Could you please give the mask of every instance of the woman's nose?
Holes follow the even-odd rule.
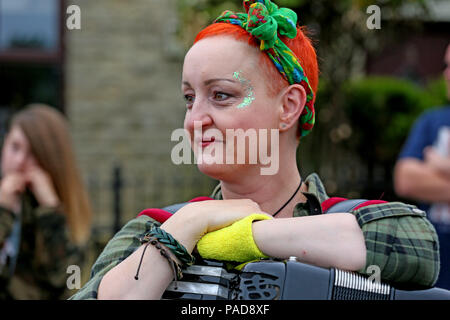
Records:
[[[205,103],[202,103],[200,99],[197,99],[193,104],[190,110],[186,113],[185,124],[186,129],[192,131],[200,126],[205,127],[209,126],[213,123],[213,119],[209,109]]]
[[[24,172],[27,167],[27,158],[25,154],[23,153],[21,153],[17,155],[15,159],[16,165],[16,167],[17,171],[22,172]]]

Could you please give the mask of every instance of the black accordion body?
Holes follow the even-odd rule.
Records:
[[[265,260],[249,263],[240,271],[228,271],[223,262],[208,260],[201,260],[200,264],[193,265],[183,270],[183,279],[176,282],[172,282],[163,295],[162,299],[226,300],[442,300],[450,300],[450,291],[439,288],[435,288],[419,290],[399,290],[386,283],[376,282],[355,272],[350,272],[337,269],[327,269],[298,262],[294,257],[284,261],[274,260]]]

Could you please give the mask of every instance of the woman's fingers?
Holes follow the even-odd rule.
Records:
[[[226,227],[234,222],[244,218],[249,215],[255,213],[264,213],[256,202],[249,199],[235,199],[231,200],[211,200],[193,203],[190,207],[186,206],[188,210],[192,210],[193,213],[199,221],[203,221],[205,225],[204,228],[203,233],[209,232]]]
[[[56,192],[53,182],[49,174],[44,170],[36,164],[28,166],[26,176],[28,181],[30,185],[31,190],[41,206],[56,207],[59,203],[59,199]]]
[[[24,192],[26,184],[26,181],[23,175],[17,173],[13,173],[6,176],[1,180],[0,185],[0,204],[6,207],[15,212],[17,212],[20,205],[20,194]]]
[[[8,175],[7,176],[3,178],[1,186],[3,192],[6,192],[7,194],[11,194],[24,191],[26,183],[26,181],[23,175],[16,173]]]
[[[162,225],[163,228],[174,236],[177,240],[181,240],[186,245],[193,249],[195,245],[206,233],[227,227],[235,222],[244,218],[254,213],[264,213],[256,202],[249,199],[236,199],[232,200],[209,200],[191,203],[182,208]]]

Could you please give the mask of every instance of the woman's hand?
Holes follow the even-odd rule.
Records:
[[[0,205],[16,213],[20,212],[21,199],[20,201],[21,195],[24,191],[26,186],[26,180],[23,174],[17,173],[10,173],[3,178],[0,182]]]
[[[25,175],[28,185],[30,189],[34,195],[40,206],[47,207],[57,207],[60,203],[59,197],[57,195],[50,175],[39,166],[35,162],[27,168]]]
[[[105,274],[99,286],[98,299],[160,299],[163,293],[173,278],[173,273],[167,262],[154,246],[149,246],[145,257],[142,261],[141,270],[139,281],[131,280],[136,273],[136,268],[140,263],[145,245],[141,245],[137,250]],[[168,232],[190,252],[194,249],[198,241],[204,234],[227,226],[253,213],[261,213],[259,206],[251,200],[209,200],[200,202],[194,202],[185,206],[162,224],[161,228]]]
[[[172,235],[176,239],[184,245],[188,251],[192,252],[197,242],[207,233],[229,226],[234,222],[242,219],[254,213],[264,213],[256,202],[248,199],[240,199],[238,200],[210,200],[191,203],[182,208],[173,216],[164,223],[161,227]]]

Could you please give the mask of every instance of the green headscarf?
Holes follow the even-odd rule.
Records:
[[[300,118],[301,132],[302,137],[307,135],[312,129],[315,122],[314,99],[314,93],[311,88],[307,77],[295,54],[279,39],[279,34],[291,38],[295,38],[297,34],[297,14],[289,8],[278,8],[278,6],[269,0],[244,0],[243,3],[246,13],[236,13],[228,10],[223,12],[213,23],[228,23],[240,26],[260,41],[260,49],[266,52],[268,56],[285,79],[291,84],[299,84],[303,86],[307,95],[307,100],[304,109]]]

